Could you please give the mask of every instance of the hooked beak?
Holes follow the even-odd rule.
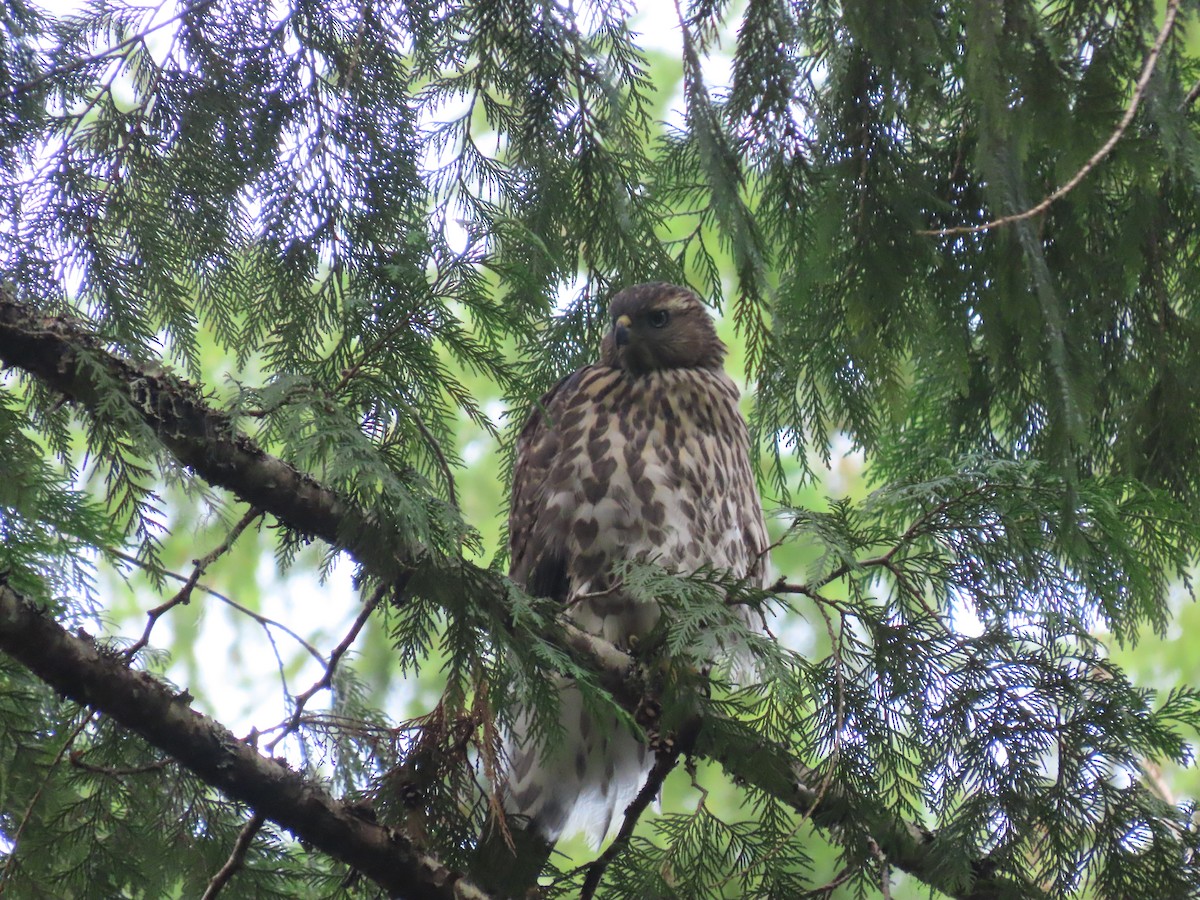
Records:
[[[618,347],[624,346],[628,344],[630,335],[629,332],[632,322],[628,315],[619,316],[614,324],[614,338],[615,342]]]

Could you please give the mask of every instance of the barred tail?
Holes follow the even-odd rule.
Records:
[[[511,814],[527,817],[531,827],[552,844],[562,836],[583,832],[592,844],[598,846],[612,829],[644,783],[650,769],[650,756],[644,744],[613,716],[597,717],[584,708],[581,693],[571,684],[565,681],[560,690],[561,737],[540,748],[529,736],[529,717],[521,716],[506,743],[509,766],[504,808]]]

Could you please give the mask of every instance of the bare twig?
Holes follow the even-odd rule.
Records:
[[[307,702],[319,692],[331,686],[336,668],[342,658],[356,639],[370,616],[382,601],[390,586],[382,584],[363,606],[348,632],[331,653],[321,678],[302,694],[296,698],[293,714],[275,737],[265,745],[265,752],[272,753],[279,742],[298,729]]]
[[[237,837],[232,852],[223,866],[212,878],[200,900],[213,900],[234,875],[243,867],[246,855],[255,836],[262,827],[266,819],[260,812],[254,812]]]
[[[583,869],[587,868],[587,874],[581,889],[580,900],[592,900],[606,869],[627,846],[639,818],[660,790],[665,779],[673,769],[684,750],[678,746],[658,750],[655,764],[652,768],[646,782],[633,801],[627,806],[621,829],[605,852],[593,862],[577,868],[566,875],[565,879],[572,878]],[[692,787],[701,795],[691,815],[693,819],[705,813],[708,791],[698,781],[694,761],[689,758],[685,765]],[[693,738],[698,726],[689,725]]]
[[[942,229],[917,231],[919,235],[940,237],[979,233],[1036,217],[1075,188],[1099,163],[1105,159],[1120,140],[1131,123],[1142,100],[1155,69],[1163,47],[1174,26],[1181,0],[1168,0],[1164,22],[1147,57],[1127,108],[1116,128],[1104,143],[1067,182],[1034,206],[1022,212],[1004,216],[980,225],[951,227]],[[1190,103],[1195,87],[1184,104]]]
[[[325,659],[319,650],[299,634],[281,622],[257,612],[234,600],[230,597],[202,583],[198,582],[193,585],[195,590],[209,595],[252,619],[265,629],[270,639],[270,628],[275,628],[286,634],[302,646],[305,651],[319,662],[324,663]],[[146,562],[130,554],[115,550],[108,550],[110,554],[122,560],[159,576],[186,583],[190,577]]]
[[[15,869],[21,837],[32,816],[34,810],[49,782],[54,769],[59,765],[72,746],[74,742],[98,714],[93,710],[88,712],[67,737],[57,754],[46,768],[45,776],[31,798],[17,827],[9,839],[10,848],[3,868],[0,872],[0,896],[4,893],[6,888]]]
[[[932,520],[952,506],[985,491],[990,485],[982,484],[943,500],[914,519],[905,531],[889,549],[883,554],[842,564],[813,583],[791,583],[783,575],[768,589],[773,594],[801,594],[839,609],[839,603],[821,597],[819,592],[823,587],[848,575],[856,569],[885,568],[895,574],[894,558],[898,552],[911,543]]]
[[[190,602],[191,595],[201,577],[209,566],[231,549],[232,545],[247,527],[263,513],[252,506],[233,527],[223,541],[215,548],[203,557],[193,561],[194,565],[192,572],[180,590],[169,600],[147,612],[148,621],[140,638],[123,653],[128,662],[149,643],[151,633],[159,618],[174,607]]]
[[[118,54],[132,45],[144,40],[147,36],[180,20],[212,4],[215,0],[199,0],[175,15],[159,23],[152,25],[129,37],[120,43],[85,57],[74,60],[66,64],[49,69],[32,79],[13,86],[4,96],[5,102],[26,93],[47,80],[71,73],[90,64]]]

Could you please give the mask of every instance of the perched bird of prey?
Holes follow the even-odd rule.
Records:
[[[651,561],[683,575],[709,566],[766,587],[768,541],[749,457],[748,430],[738,408],[739,390],[722,369],[726,350],[698,296],[684,287],[650,282],[622,290],[610,302],[610,328],[602,342],[600,360],[567,376],[545,395],[518,437],[509,526],[511,577],[533,595],[561,600],[576,625],[622,647],[649,633],[660,615],[657,604],[636,601],[622,593],[612,571],[619,561]],[[522,816],[551,844],[562,834],[584,831],[598,844],[639,789],[649,767],[647,748],[614,719],[603,723],[584,710],[578,690],[564,684],[560,712],[565,740],[543,750],[519,732],[510,737],[506,809]]]

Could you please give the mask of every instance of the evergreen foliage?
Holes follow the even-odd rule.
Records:
[[[551,861],[549,896],[660,897],[882,896],[1168,898],[1200,895],[1193,753],[1200,721],[1199,663],[1141,684],[1118,655],[1190,624],[1190,575],[1200,534],[1200,124],[1200,3],[1140,0],[967,3],[770,0],[676,2],[676,57],[654,52],[625,4],[587,0],[190,1],[151,7],[99,0],[62,16],[13,0],[0,9],[0,720],[0,891],[11,897],[374,896],[455,897],[488,813],[503,729],[522,708],[543,740],[556,740],[558,678],[574,679],[589,706],[644,731],[666,780],[664,811],[632,816],[609,849]],[[750,413],[769,507],[777,507],[776,587],[764,596],[714,570],[680,578],[648,563],[624,571],[626,589],[662,603],[663,625],[629,657],[573,629],[554,606],[507,583],[482,497],[492,497],[515,424],[557,378],[594,357],[614,288],[653,279],[691,283],[718,307],[754,395]],[[101,660],[188,687],[203,667],[239,669],[237,649],[215,662],[190,645],[196,605],[215,599],[271,638],[286,718],[257,721],[246,740],[343,800],[359,827],[336,836],[265,818],[248,794],[225,791],[111,711],[100,692],[85,704],[14,631],[29,601],[62,625],[63,646],[99,647]],[[272,551],[280,576],[327,575],[349,559],[363,600],[350,625],[323,615],[331,575],[279,622],[263,612],[254,576]],[[824,501],[819,473],[843,435],[865,456],[873,487]],[[362,863],[376,821],[388,826],[400,876]],[[770,613],[772,638],[747,631],[726,596]],[[188,692],[220,719],[243,711]],[[469,460],[467,435],[488,442],[484,463]],[[726,54],[729,84],[711,76]]]

